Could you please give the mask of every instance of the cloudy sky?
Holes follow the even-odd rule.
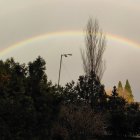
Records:
[[[133,92],[136,101],[140,101],[140,1],[138,0],[76,0],[0,0],[0,59],[6,60],[6,58],[13,57],[18,61],[27,63],[35,59],[40,54],[46,61],[46,63],[48,78],[54,82],[57,82],[60,56],[63,53],[72,53],[73,57],[65,58],[63,60],[61,78],[61,84],[77,79],[79,75],[83,74],[82,63],[80,53],[80,49],[85,47],[83,34],[81,34],[84,30],[88,21],[89,17],[96,18],[98,19],[100,26],[103,30],[107,37],[107,47],[104,56],[106,63],[106,70],[103,77],[102,82],[106,87],[106,89],[109,89],[116,85],[120,79],[125,85],[126,78],[129,80],[132,87]]]

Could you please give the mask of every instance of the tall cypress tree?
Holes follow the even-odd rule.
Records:
[[[128,102],[133,102],[134,101],[132,91],[130,84],[128,80],[126,80],[125,89],[125,90],[127,94],[127,98]]]
[[[125,90],[126,90],[130,93],[132,94],[132,92],[130,84],[128,80],[126,80]]]
[[[119,96],[122,96],[123,98],[123,87],[121,81],[119,81],[118,86],[118,92]]]
[[[121,89],[119,90],[123,90],[123,87],[121,81],[119,81],[118,86],[118,90]]]

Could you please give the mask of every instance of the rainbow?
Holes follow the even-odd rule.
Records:
[[[29,38],[14,44],[9,46],[6,48],[0,51],[0,56],[3,56],[17,48],[23,47],[27,45],[29,45],[37,41],[46,40],[49,38],[57,37],[72,36],[84,36],[84,35],[83,31],[61,31],[59,32],[52,32],[44,34],[43,34]],[[136,43],[133,41],[123,37],[108,33],[104,34],[106,35],[107,40],[113,40],[118,42],[125,43],[127,45],[138,47],[140,47],[140,44]]]

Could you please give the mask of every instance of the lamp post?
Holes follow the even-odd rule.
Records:
[[[60,81],[61,69],[62,61],[63,55],[65,57],[72,56],[72,54],[61,54],[60,63],[59,73],[58,82],[58,88],[59,86]]]

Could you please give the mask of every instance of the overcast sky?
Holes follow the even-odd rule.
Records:
[[[12,45],[17,43],[39,35],[46,34],[50,34],[51,32],[76,31],[76,30],[83,31],[89,18],[90,17],[98,19],[100,26],[106,34],[110,33],[120,37],[121,38],[123,37],[140,46],[140,0],[71,0],[0,0],[0,49],[1,51]],[[58,34],[47,38],[26,43],[24,46],[18,46],[14,49],[0,56],[1,59],[5,59],[9,57],[14,57],[17,61],[24,62],[28,62],[33,60],[39,55],[43,56],[46,61],[47,65],[47,70],[48,78],[54,82],[57,82],[58,77],[59,61],[61,53],[71,53],[74,55],[68,58],[64,58],[62,67],[61,82],[63,84],[72,80],[72,79],[76,80],[80,74],[83,74],[82,65],[80,54],[80,48],[84,48],[84,37],[79,35],[68,35],[63,34],[59,35]],[[140,101],[140,48],[122,41],[114,40],[107,38],[107,48],[103,58],[106,60],[106,70],[102,81],[105,85],[107,89],[111,89],[115,84],[116,86],[120,79],[125,85],[125,81],[127,78],[132,86],[133,93],[135,97],[135,100]]]

